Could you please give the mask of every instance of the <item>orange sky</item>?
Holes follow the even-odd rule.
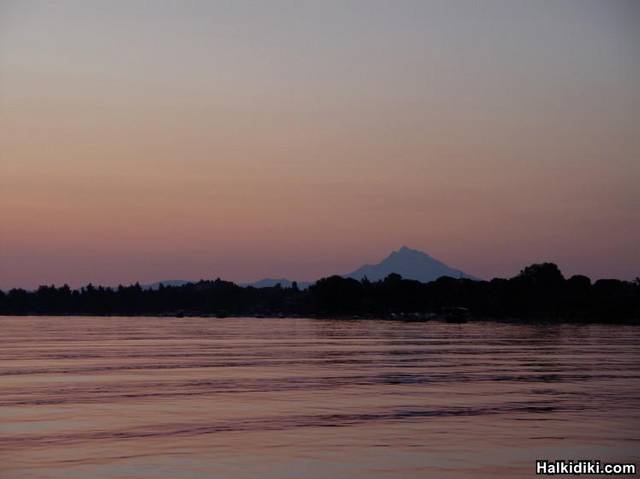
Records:
[[[0,14],[0,288],[66,282],[72,285],[218,277],[244,282],[266,276],[311,279],[377,261],[403,244],[420,249],[475,276],[515,275],[527,263],[544,260],[556,261],[567,274],[632,278],[640,275],[640,40],[637,30],[640,8],[628,1],[506,2],[368,1],[276,2],[142,2],[31,2],[3,1]]]

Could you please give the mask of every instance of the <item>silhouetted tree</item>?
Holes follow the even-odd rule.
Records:
[[[476,318],[520,318],[611,321],[625,319],[640,320],[640,279],[630,282],[603,278],[594,283],[586,276],[576,275],[566,280],[557,266],[551,262],[527,266],[514,278],[483,281],[446,277],[427,283],[404,279],[399,274],[391,274],[382,280],[373,282],[366,278],[361,281],[335,276],[321,279],[306,290],[300,290],[296,282],[286,289],[279,285],[265,288],[243,287],[219,278],[213,281],[200,281],[179,286],[162,285],[156,290],[144,288],[137,284],[112,288],[89,284],[73,291],[67,284],[57,288],[52,285],[40,287],[33,291],[18,289],[0,292],[0,313],[13,315],[36,314],[134,315],[143,314],[185,315],[194,314],[218,316],[235,315],[325,315],[340,316],[363,315],[378,317],[408,313],[435,313],[453,307],[467,307]]]

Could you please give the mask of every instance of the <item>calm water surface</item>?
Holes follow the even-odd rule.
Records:
[[[535,458],[597,458],[607,461],[640,462],[640,327],[613,325],[545,325],[413,323],[293,319],[115,318],[0,317],[0,478],[5,479],[58,478],[62,479],[307,478],[533,478]]]

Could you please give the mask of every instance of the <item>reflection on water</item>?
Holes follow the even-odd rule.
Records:
[[[223,478],[400,478],[533,477],[535,458],[597,458],[606,461],[636,461],[640,434],[640,328],[620,325],[517,325],[494,323],[401,323],[385,321],[337,321],[300,319],[108,318],[0,317],[0,478],[128,479]]]

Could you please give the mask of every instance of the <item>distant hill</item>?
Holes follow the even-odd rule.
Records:
[[[270,278],[266,278],[250,283],[243,284],[240,286],[249,286],[257,288],[273,287],[279,284],[283,287],[290,287],[294,281],[283,278],[276,279]],[[297,282],[299,289],[306,289],[310,284],[310,283],[302,281]]]
[[[365,277],[372,281],[383,279],[391,273],[396,273],[407,279],[411,279],[426,282],[434,281],[440,277],[445,276],[456,278],[478,279],[459,270],[450,267],[442,262],[437,260],[426,253],[403,246],[397,251],[392,252],[389,256],[377,264],[371,265],[365,265],[343,276],[360,280]]]

